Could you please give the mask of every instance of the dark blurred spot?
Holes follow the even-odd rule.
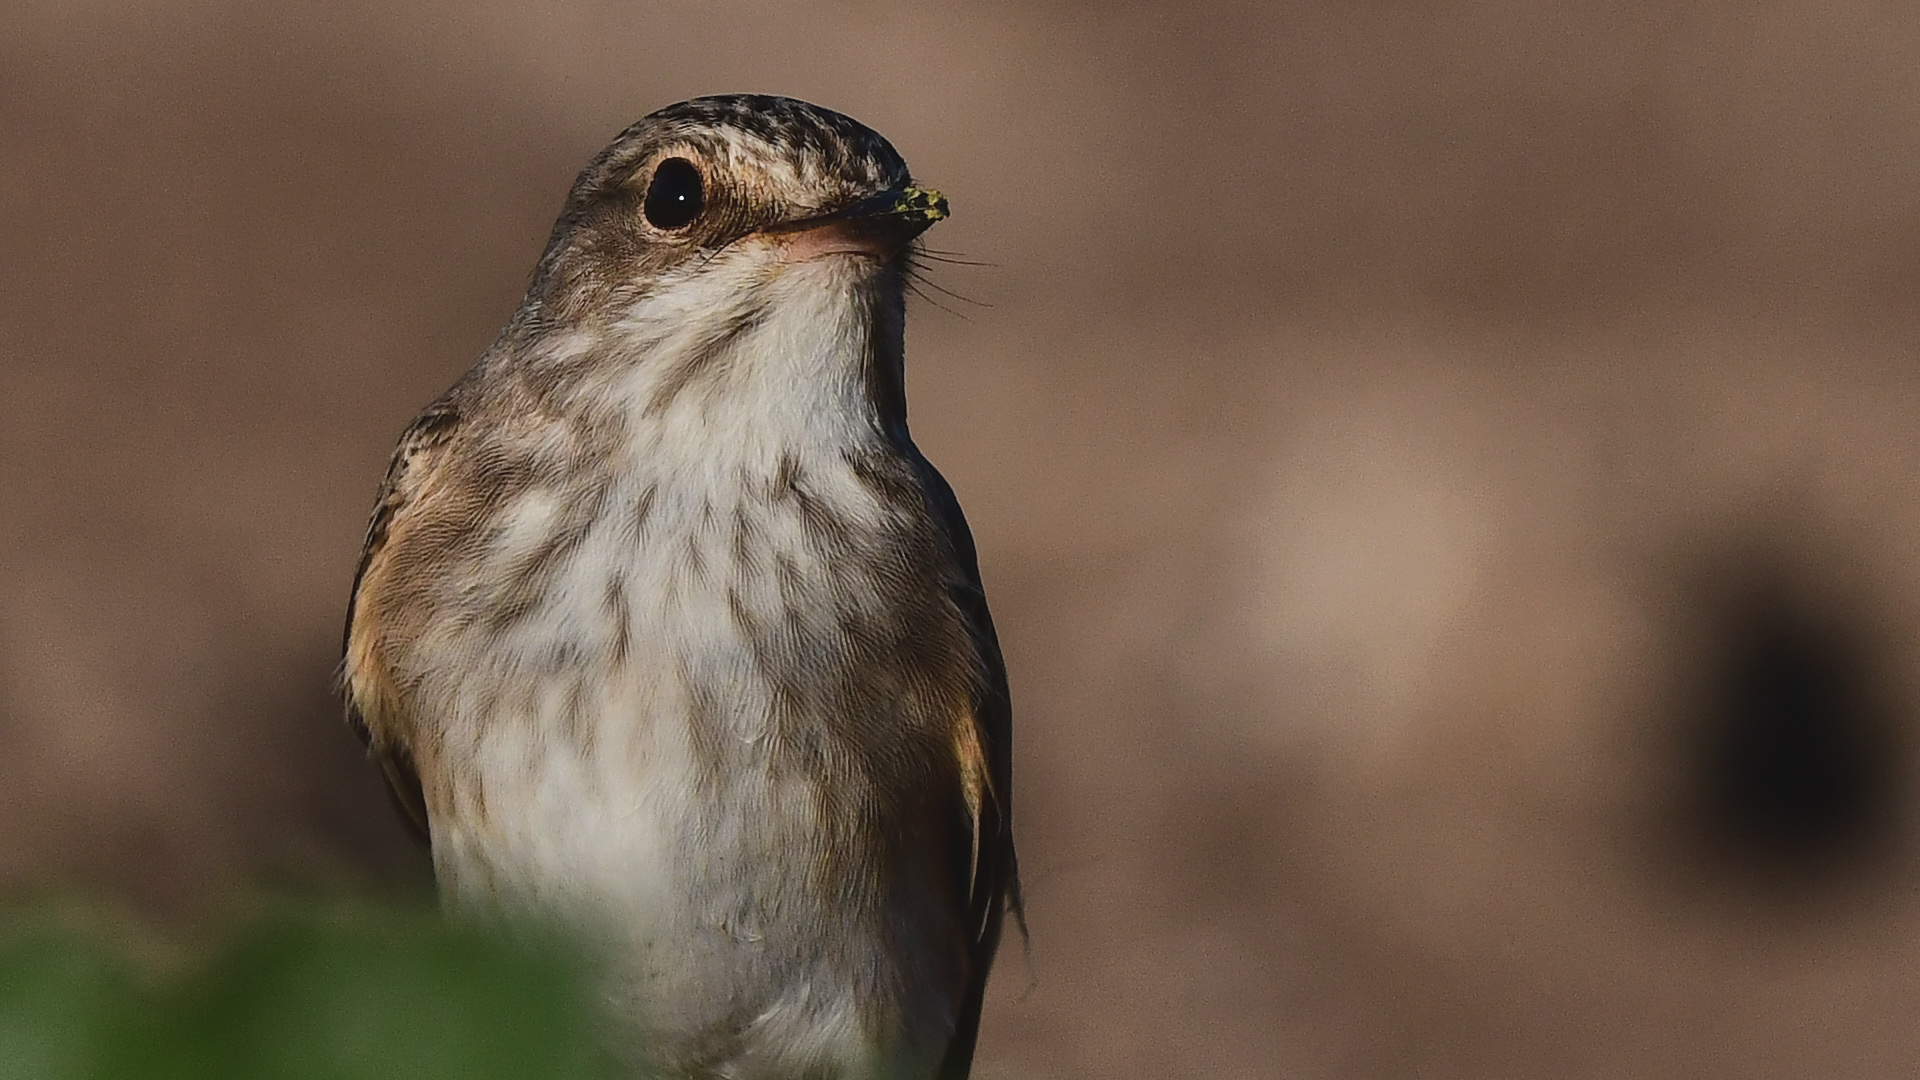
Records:
[[[1266,918],[1288,882],[1298,880],[1304,872],[1298,864],[1299,839],[1290,833],[1289,824],[1300,821],[1303,811],[1291,802],[1300,795],[1304,782],[1270,754],[1201,744],[1188,747],[1185,759],[1210,762],[1205,769],[1182,770],[1162,796],[1150,831],[1156,837],[1151,845],[1166,868],[1170,909],[1191,920],[1206,921],[1221,918]],[[1180,715],[1170,707],[1163,715]]]
[[[1876,858],[1898,818],[1896,712],[1887,687],[1885,644],[1866,611],[1839,602],[1823,602],[1777,573],[1750,575],[1715,598],[1694,696],[1698,725],[1691,781],[1712,848],[1753,870],[1825,877]]]

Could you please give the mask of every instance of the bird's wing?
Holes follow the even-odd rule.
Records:
[[[970,730],[962,730],[959,749],[967,782],[973,846],[968,898],[970,978],[952,1042],[941,1067],[940,1080],[964,1080],[970,1070],[986,984],[1005,916],[1010,910],[1025,935],[1011,818],[1012,772],[1010,699],[1004,663],[981,582],[971,533],[957,499],[943,477],[922,458],[919,463],[928,501],[962,572],[962,579],[949,585],[949,595],[965,620],[980,667],[980,677],[972,705]]]
[[[458,413],[444,400],[424,410],[403,434],[391,459],[372,514],[350,596],[343,646],[346,719],[381,765],[398,804],[423,837],[428,834],[428,819],[423,789],[406,738],[407,727],[399,713],[402,704],[380,650],[382,628],[362,594],[388,550],[395,523],[406,513],[432,463],[458,424]]]

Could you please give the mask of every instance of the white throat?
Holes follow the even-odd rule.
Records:
[[[635,358],[612,397],[623,407],[630,432],[654,451],[694,449],[702,461],[773,467],[779,453],[869,444],[879,433],[879,421],[867,389],[876,299],[870,262],[850,255],[797,263],[774,262],[752,248],[731,257],[724,255],[637,301],[613,327],[622,351]]]

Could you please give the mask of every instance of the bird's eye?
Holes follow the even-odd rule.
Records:
[[[647,190],[643,210],[646,220],[655,227],[665,230],[682,228],[698,218],[704,207],[702,176],[697,167],[683,158],[668,158],[658,165]]]

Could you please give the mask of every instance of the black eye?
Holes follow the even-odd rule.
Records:
[[[696,166],[683,158],[668,158],[657,166],[647,191],[644,204],[644,216],[651,225],[664,230],[677,229],[692,223],[704,208],[702,177]]]

